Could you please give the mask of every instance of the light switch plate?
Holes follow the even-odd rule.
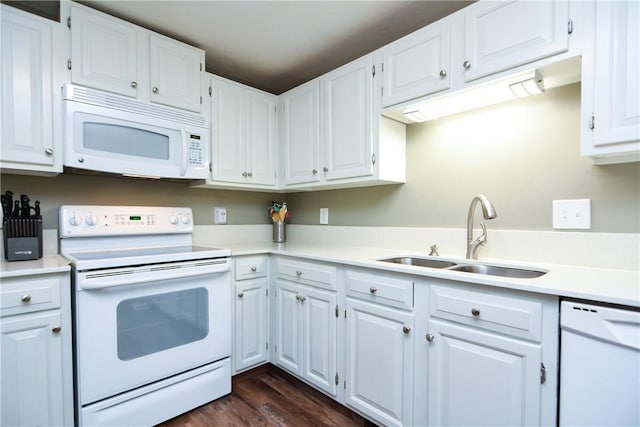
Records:
[[[572,200],[553,200],[553,229],[591,229],[591,213],[590,211],[591,199],[576,199]]]
[[[328,213],[328,208],[320,208],[320,221],[319,219],[320,224],[324,225],[328,224],[328,217],[329,211]]]
[[[227,220],[227,215],[226,208],[224,207],[214,207],[214,224],[226,224]]]

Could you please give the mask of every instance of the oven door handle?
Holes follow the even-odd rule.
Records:
[[[120,269],[113,271],[97,272],[81,272],[77,274],[77,286],[84,290],[98,290],[107,288],[123,286],[181,278],[223,273],[230,270],[228,262],[213,261],[211,262],[204,261],[191,264],[177,266],[173,265],[165,266],[150,267],[143,270],[129,269]]]

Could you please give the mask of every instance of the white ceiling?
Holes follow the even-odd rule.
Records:
[[[133,1],[90,0],[82,2],[95,8],[204,49],[206,53],[206,71],[277,94],[285,91],[359,57],[468,5],[470,1],[449,0],[445,1],[402,1],[398,0],[362,1],[216,1],[212,0],[182,1],[137,0]]]

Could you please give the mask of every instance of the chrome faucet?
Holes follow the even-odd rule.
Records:
[[[473,240],[473,225],[475,209],[478,202],[480,201],[484,219],[489,220],[496,218],[497,214],[494,207],[485,195],[477,195],[472,200],[469,208],[467,222],[467,244],[466,259],[477,259],[477,252],[480,246],[484,245],[487,241],[487,237],[486,228],[484,222],[479,222],[482,229],[482,234],[477,239]]]

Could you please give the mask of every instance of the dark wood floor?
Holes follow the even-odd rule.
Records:
[[[266,365],[233,377],[231,394],[161,424],[157,427],[270,426],[290,427],[297,426],[338,426],[342,427],[353,426],[375,426],[375,425],[285,372],[273,365]]]

